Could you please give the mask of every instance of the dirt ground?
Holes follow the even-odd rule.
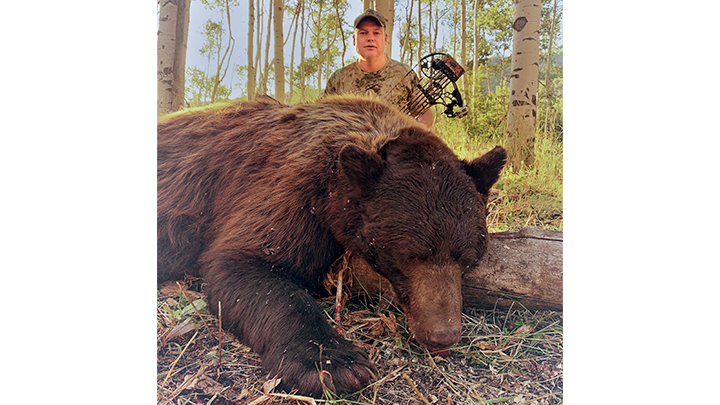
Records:
[[[340,398],[328,392],[321,400],[272,393],[272,377],[262,370],[260,357],[227,333],[219,334],[217,317],[207,314],[204,298],[197,283],[189,289],[175,285],[157,291],[157,395],[159,404],[293,404],[316,403],[357,404],[515,404],[540,405],[559,404],[563,402],[563,314],[558,312],[530,311],[514,306],[508,309],[465,309],[463,316],[463,338],[445,357],[434,356],[411,339],[406,320],[401,310],[388,303],[367,297],[353,297],[346,302],[341,313],[342,327],[346,332],[346,338],[367,350],[378,370],[379,380],[362,391]],[[334,316],[335,297],[318,301],[331,323]],[[222,351],[219,356],[220,338]]]

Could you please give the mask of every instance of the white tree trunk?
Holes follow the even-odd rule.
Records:
[[[301,13],[301,44],[300,69],[300,91],[301,95],[300,99],[301,103],[306,101],[306,89],[305,66],[305,44],[306,36],[305,13],[305,2],[303,1]]]
[[[274,13],[273,18],[275,35],[274,38],[274,56],[275,78],[275,99],[282,103],[285,102],[285,84],[284,63],[283,46],[284,42],[283,37],[283,26],[284,4],[283,0],[274,0]]]
[[[174,67],[176,40],[177,12],[178,8],[176,4],[170,1],[161,4],[159,19],[157,53],[157,73],[158,77],[157,100],[157,115],[172,111],[174,71]]]
[[[267,24],[267,28],[265,44],[265,56],[263,72],[262,73],[259,93],[262,95],[267,95],[267,87],[269,76],[270,66],[269,53],[270,43],[271,29],[273,9],[269,6],[269,12]]]
[[[247,71],[247,82],[246,87],[248,100],[252,100],[255,98],[256,82],[256,71],[254,63],[254,56],[253,52],[254,42],[255,7],[255,0],[249,0],[248,42],[247,53],[248,60]]]
[[[377,0],[376,3],[377,11],[385,17],[386,21],[386,28],[385,30],[388,36],[388,39],[385,52],[389,59],[392,55],[392,46],[394,14],[394,1],[390,0]]]
[[[173,101],[172,110],[175,111],[182,107],[185,101],[185,70],[188,41],[189,19],[191,0],[179,0],[178,7],[176,36],[175,57],[174,67],[175,79],[173,83]]]
[[[474,24],[474,39],[473,44],[474,48],[473,57],[473,70],[472,79],[473,97],[477,95],[477,77],[479,58],[478,54],[479,50],[478,45],[479,39],[478,8],[479,0],[474,0],[474,16],[473,20]]]
[[[516,0],[513,21],[513,43],[512,66],[510,87],[511,93],[509,102],[508,121],[506,136],[506,146],[510,163],[517,169],[524,163],[527,167],[532,165],[534,160],[534,148],[537,105],[539,65],[539,33],[541,13],[541,0]]]
[[[461,0],[461,8],[462,12],[461,17],[461,29],[462,33],[461,40],[461,65],[463,69],[467,70],[466,35],[467,29],[466,0]],[[468,74],[462,76],[462,83],[463,91],[467,97],[468,83]]]
[[[158,78],[157,99],[157,115],[177,110],[181,107],[184,101],[185,66],[187,46],[187,33],[188,29],[190,0],[176,0],[163,3],[160,10],[158,30],[157,71]]]
[[[298,26],[300,25],[300,19],[299,14],[302,0],[298,0],[298,1],[294,17],[295,23],[293,35],[293,39],[291,47],[291,57],[289,67],[288,83],[289,85],[289,93],[287,97],[286,104],[291,104],[293,100],[294,90],[294,80],[293,76],[294,72],[294,55],[296,43],[297,33]]]
[[[422,1],[418,0],[418,55],[417,53],[418,59],[418,63],[417,67],[418,71],[417,73],[419,77],[422,77],[420,60],[422,59],[422,28],[421,11],[421,7]]]

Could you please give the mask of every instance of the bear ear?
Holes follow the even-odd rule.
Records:
[[[360,188],[362,190],[366,190],[374,185],[378,180],[383,171],[384,163],[380,155],[373,151],[365,150],[354,144],[348,144],[342,148],[339,154],[339,164],[342,172],[353,186]]]
[[[507,157],[505,149],[500,146],[496,146],[495,148],[483,155],[475,159],[471,162],[463,161],[464,168],[468,174],[473,180],[477,190],[482,194],[487,194],[492,186],[500,178],[500,173],[506,162]]]

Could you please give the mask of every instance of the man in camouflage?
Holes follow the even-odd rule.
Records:
[[[385,53],[388,35],[385,31],[386,21],[382,15],[375,10],[369,9],[354,20],[355,31],[353,37],[353,43],[358,54],[357,61],[338,70],[332,74],[328,80],[325,91],[325,95],[348,93],[377,96],[401,108],[406,105],[420,91],[417,87],[418,78],[408,65],[390,59]],[[416,119],[430,128],[435,120],[432,110],[428,110]]]

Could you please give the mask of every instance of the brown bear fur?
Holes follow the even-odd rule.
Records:
[[[362,388],[377,377],[375,369],[365,352],[339,336],[330,326],[310,294],[318,292],[331,265],[346,249],[361,257],[393,284],[416,339],[431,349],[445,349],[460,340],[462,301],[460,287],[463,273],[472,268],[486,251],[487,232],[485,222],[488,190],[497,179],[507,157],[500,146],[471,162],[461,161],[435,134],[383,102],[354,96],[332,96],[314,103],[289,106],[266,102],[226,103],[164,116],[158,122],[158,282],[190,274],[204,276],[206,297],[213,313],[222,302],[222,326],[260,354],[266,370],[283,378],[279,388],[319,396],[324,385],[336,392],[352,392]]]

